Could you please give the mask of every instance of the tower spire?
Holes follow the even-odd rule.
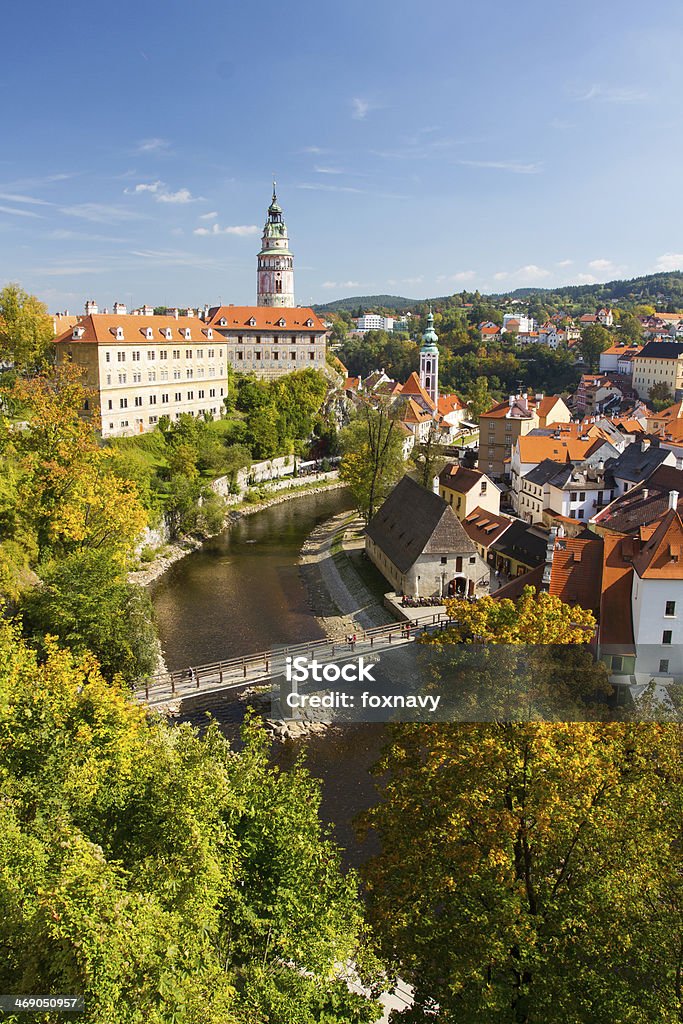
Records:
[[[282,209],[277,200],[276,182],[273,176],[273,190],[271,203],[268,208],[266,222],[263,230],[261,251],[258,255],[257,274],[257,306],[294,307],[293,255],[290,250],[286,226]]]
[[[420,351],[420,382],[429,395],[435,406],[438,405],[439,392],[438,385],[438,365],[439,353],[437,343],[438,337],[434,329],[434,319],[431,304],[427,318],[427,327],[423,334],[422,345]]]

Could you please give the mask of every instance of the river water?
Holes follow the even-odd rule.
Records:
[[[291,499],[247,516],[191,554],[175,563],[153,587],[152,594],[161,644],[167,666],[172,669],[216,661],[323,636],[309,605],[308,596],[299,572],[298,559],[304,540],[319,523],[353,506],[346,490],[337,489]],[[382,725],[363,725],[313,737],[307,743],[307,767],[323,782],[321,815],[334,829],[335,837],[344,850],[346,863],[357,865],[372,852],[371,844],[357,845],[353,818],[375,801],[375,784],[367,770],[376,762],[386,733]],[[277,760],[285,769],[298,753],[299,745],[287,744],[277,751]]]

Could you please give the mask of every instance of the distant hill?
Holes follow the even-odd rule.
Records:
[[[495,303],[506,299],[529,300],[535,295],[550,305],[583,311],[592,311],[597,305],[617,305],[621,302],[653,305],[661,311],[683,309],[683,271],[672,271],[603,283],[560,286],[552,288],[520,288],[510,292],[495,293],[483,296],[462,292],[458,293],[468,303],[487,299]],[[427,299],[409,299],[404,297],[388,295],[355,296],[312,307],[319,313],[330,313],[342,310],[354,313],[360,308],[369,312],[381,308],[399,313],[432,302],[436,309],[450,303],[450,296]]]
[[[389,295],[375,295],[371,296],[359,296],[337,300],[326,304],[313,305],[314,311],[318,313],[336,312],[343,310],[354,313],[361,307],[365,310],[373,310],[378,307],[383,307],[397,311],[403,311],[414,308],[421,300]]]
[[[525,299],[534,296],[552,296],[558,298],[564,295],[571,303],[580,303],[589,300],[594,304],[609,303],[618,303],[625,300],[632,302],[650,304],[661,307],[668,304],[673,304],[679,307],[683,305],[683,271],[672,271],[622,280],[616,280],[600,284],[587,284],[549,288],[521,288],[511,292],[494,294],[487,297],[493,299],[510,298]]]

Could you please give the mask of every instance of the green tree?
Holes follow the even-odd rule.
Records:
[[[619,327],[618,338],[631,344],[640,344],[642,336],[642,326],[637,316],[629,312],[623,312],[619,319]]]
[[[368,1024],[379,1016],[374,1002],[352,994],[339,978],[340,966],[353,960],[364,975],[373,970],[354,873],[342,874],[339,853],[319,824],[320,787],[299,764],[285,774],[270,766],[268,739],[253,722],[245,730],[243,752],[235,754],[214,726],[201,739],[189,726],[169,727],[160,716],[151,716],[116,683],[106,683],[91,655],[79,659],[50,645],[43,665],[6,625],[0,625],[0,829],[0,984],[4,992],[79,992],[85,996],[84,1024],[258,1024],[267,1020],[297,1024]]]
[[[599,360],[601,353],[611,345],[613,340],[609,331],[603,326],[597,324],[593,324],[586,327],[582,330],[581,339],[579,346],[581,354],[589,368],[593,372],[597,371],[599,364]]]
[[[8,284],[0,292],[0,360],[8,361],[21,370],[38,368],[51,357],[52,340],[54,336],[53,323],[46,306],[34,296],[27,293],[17,284]]]
[[[340,443],[343,454],[340,469],[340,477],[348,483],[360,512],[366,520],[371,519],[380,504],[399,480],[404,470],[403,444],[398,422],[384,405],[373,406],[368,403],[363,403],[356,416],[340,435]]]
[[[653,385],[648,391],[649,402],[654,412],[659,412],[669,407],[674,401],[669,385],[665,382],[660,382]]]
[[[489,390],[489,383],[487,378],[479,375],[473,383],[468,394],[467,400],[468,416],[474,422],[478,422],[479,418],[484,413],[492,406],[493,400]]]
[[[413,448],[410,455],[412,461],[419,471],[419,480],[423,487],[431,490],[434,478],[439,475],[447,460],[443,453],[443,446],[439,444],[438,431],[432,425],[425,440],[416,444]]]
[[[91,547],[115,550],[122,561],[129,555],[147,522],[147,515],[139,499],[135,483],[119,476],[113,449],[101,447],[94,425],[80,416],[90,393],[83,385],[79,368],[66,363],[48,374],[16,382],[12,392],[27,410],[28,427],[12,432],[10,439],[18,469],[16,514],[37,536],[41,556]]]
[[[683,1007],[680,988],[681,886],[680,811],[681,803],[680,736],[676,727],[493,723],[396,726],[389,751],[378,768],[384,779],[381,803],[366,816],[383,850],[366,868],[371,918],[383,954],[415,991],[415,1006],[401,1015],[401,1020],[420,1022],[433,1017],[446,1024],[613,1024],[613,1020],[641,1024],[678,1021]]]
[[[44,649],[45,635],[57,636],[63,644],[79,656],[90,650],[98,659],[104,675],[109,679],[119,672],[130,680],[154,672],[157,662],[158,643],[154,625],[151,601],[145,590],[127,581],[125,572],[107,551],[87,550],[71,554],[40,569],[42,583],[23,594],[19,607],[26,633],[39,648]]]

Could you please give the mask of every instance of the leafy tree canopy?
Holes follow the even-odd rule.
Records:
[[[373,971],[353,874],[341,874],[338,851],[318,824],[319,788],[300,765],[284,775],[269,765],[267,741],[255,724],[246,729],[244,751],[237,756],[213,727],[200,739],[188,725],[174,728],[153,717],[115,685],[104,682],[92,655],[78,659],[50,644],[43,666],[5,623],[0,628],[0,857],[2,872],[0,887],[0,983],[5,992],[80,992],[85,996],[85,1024],[260,1024],[271,1021],[311,1024],[368,1024],[379,1016],[375,1003],[352,994],[338,977],[339,965],[353,959],[364,976]]]
[[[16,368],[21,370],[38,368],[48,359],[54,334],[53,323],[46,306],[34,296],[29,294],[18,285],[13,283],[5,286],[0,292],[0,360],[12,363]]]

